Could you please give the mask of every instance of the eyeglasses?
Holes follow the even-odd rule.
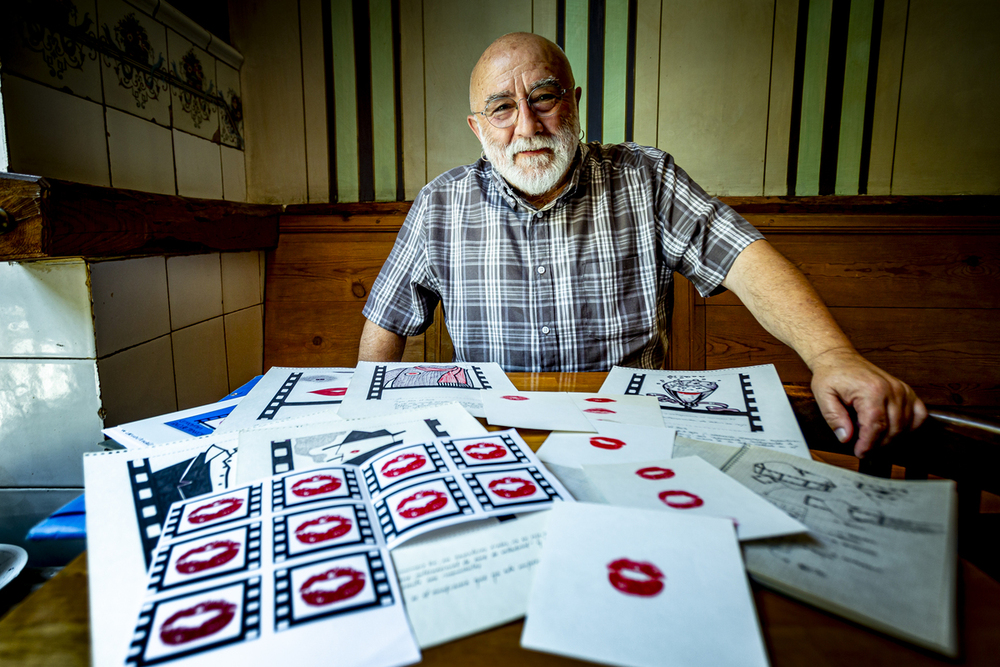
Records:
[[[489,101],[483,112],[473,112],[485,116],[492,125],[498,128],[506,128],[515,124],[518,117],[520,99],[514,99],[507,96]],[[566,92],[563,88],[550,85],[545,85],[532,90],[526,99],[534,114],[540,117],[547,117],[553,115],[557,110],[562,99]]]

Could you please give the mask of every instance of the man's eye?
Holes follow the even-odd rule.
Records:
[[[499,102],[489,108],[488,113],[495,115],[495,114],[510,113],[515,107],[514,103],[509,100],[504,100],[506,101]]]
[[[548,103],[550,104],[558,99],[557,95],[550,93],[545,93],[537,96],[533,98],[533,104],[544,104]]]

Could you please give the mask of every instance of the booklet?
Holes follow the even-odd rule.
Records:
[[[809,458],[809,451],[774,365],[767,365],[706,371],[671,371],[613,367],[601,388],[601,392],[653,396],[658,399],[664,424],[677,430],[680,437],[732,445],[756,445],[786,452],[804,458]]]

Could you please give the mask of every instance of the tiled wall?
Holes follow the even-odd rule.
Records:
[[[56,3],[33,0],[4,4],[0,41],[0,85],[9,164],[8,171],[155,193],[240,201],[246,201],[241,90],[239,72],[243,56],[181,15],[167,3],[154,0],[74,0]],[[56,5],[67,11],[53,11]]]

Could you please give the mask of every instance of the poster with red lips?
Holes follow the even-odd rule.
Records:
[[[166,553],[166,562],[158,588],[163,589],[198,581],[225,576],[258,565],[260,557],[260,523],[249,525],[174,543]],[[251,542],[256,546],[250,547]]]
[[[367,482],[370,493],[379,493],[413,479],[430,475],[447,470],[438,450],[438,446],[429,443],[411,446],[391,448],[389,452],[365,464]]]
[[[243,605],[245,586],[243,582],[160,601],[155,608],[144,651],[141,657],[146,664],[182,656],[193,651],[204,650],[242,640],[248,629],[245,622]]]
[[[326,501],[353,498],[360,499],[360,492],[352,483],[353,479],[348,471],[340,467],[328,467],[309,470],[284,477],[281,482],[283,491],[282,498],[285,507],[289,507]]]
[[[501,464],[526,463],[528,459],[521,446],[510,437],[498,434],[491,434],[483,437],[458,439],[445,443],[446,448],[454,461],[460,468],[483,468]]]
[[[396,539],[400,536],[417,527],[472,513],[468,502],[454,478],[446,477],[410,485],[389,493],[376,503],[376,509],[379,515],[389,519],[389,523],[381,527],[387,539]]]
[[[483,497],[476,496],[480,502],[494,508],[521,505],[529,505],[540,502],[549,502],[558,496],[539,479],[537,471],[533,472],[527,468],[509,468],[505,470],[475,473],[468,476],[470,483],[482,490]]]
[[[290,570],[290,590],[292,619],[297,622],[338,613],[377,603],[378,598],[374,576],[371,571],[369,559],[362,553],[330,559],[295,567]]]
[[[285,529],[287,551],[282,553],[282,557],[291,558],[301,554],[336,548],[368,541],[374,544],[374,538],[367,520],[367,513],[354,505],[338,505],[330,507],[290,514],[283,518]],[[365,524],[363,532],[361,523]]]
[[[260,486],[235,490],[227,493],[195,499],[184,505],[175,529],[177,534],[184,534],[242,520],[260,511],[259,497]]]

